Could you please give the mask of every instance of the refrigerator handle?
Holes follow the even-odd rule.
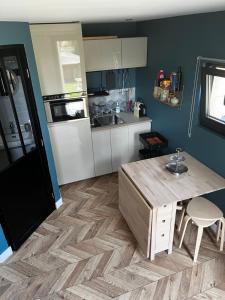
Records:
[[[7,91],[6,90],[4,81],[2,73],[2,69],[0,67],[0,95],[3,96],[7,96]]]

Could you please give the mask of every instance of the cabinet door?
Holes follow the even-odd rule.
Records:
[[[53,125],[49,126],[50,136],[57,173],[59,184],[64,184],[92,177],[94,176],[94,170],[93,153],[91,137],[90,123],[89,119],[83,119],[70,122],[60,123]]]
[[[124,68],[145,67],[147,64],[147,37],[137,37],[133,38],[122,38],[122,68]]]
[[[129,162],[135,161],[139,160],[139,150],[143,148],[143,146],[140,142],[139,138],[139,134],[146,132],[149,132],[151,129],[151,125],[150,121],[147,121],[147,122],[129,125],[128,129],[129,137]]]
[[[93,131],[92,134],[92,139],[93,147],[94,157],[95,175],[98,176],[110,173],[112,173],[112,169],[111,148],[111,144],[110,129],[106,129],[108,130],[103,130]]]
[[[84,43],[85,62],[86,68],[86,72],[95,71],[106,70],[117,69],[121,68],[121,39],[106,39],[104,40],[85,40]]]
[[[54,24],[30,25],[33,46],[36,60],[39,77],[42,93],[42,95],[47,95],[65,93],[86,91],[86,78],[84,62],[83,45],[81,26],[78,22],[75,24]]]
[[[128,143],[128,126],[125,126],[117,128],[111,129],[111,139],[112,159],[112,167],[113,171],[118,171],[119,167],[123,164],[129,162],[128,152],[129,148]]]

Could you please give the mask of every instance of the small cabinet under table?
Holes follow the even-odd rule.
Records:
[[[153,259],[156,253],[167,250],[169,254],[172,250],[172,243],[173,235],[171,235],[171,228],[173,231],[176,211],[174,204],[165,204],[161,207],[155,209],[148,203],[151,202],[145,199],[125,172],[121,169],[119,172],[119,208],[128,225],[138,242],[141,249],[146,256],[147,257]]]

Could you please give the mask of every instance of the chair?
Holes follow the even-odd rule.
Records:
[[[219,223],[218,227],[217,236],[217,242],[221,237],[220,247],[220,251],[223,251],[224,240],[225,226],[225,219],[223,218],[223,214],[221,210],[214,204],[205,198],[203,197],[196,197],[191,200],[188,205],[186,211],[186,215],[183,221],[183,229],[180,241],[179,248],[181,248],[187,226],[190,220],[198,227],[197,237],[194,256],[194,262],[196,262],[198,255],[201,241],[204,228],[208,227],[217,222]]]

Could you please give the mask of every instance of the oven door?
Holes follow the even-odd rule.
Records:
[[[51,116],[52,122],[57,122],[70,120],[83,118],[85,117],[84,110],[84,103],[83,99],[75,99],[71,100],[62,100],[50,101],[49,103],[51,112]]]

